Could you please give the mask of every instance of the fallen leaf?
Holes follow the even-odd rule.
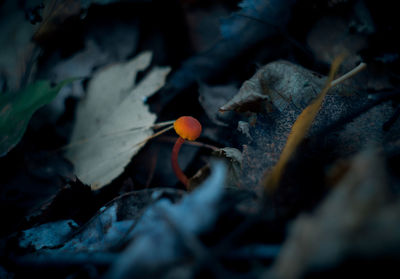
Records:
[[[237,130],[243,134],[247,136],[246,137],[250,140],[252,140],[252,137],[250,133],[249,123],[245,121],[238,121],[238,125]]]
[[[52,38],[50,37],[55,34],[58,30],[60,25],[62,25],[65,21],[73,16],[78,16],[81,10],[81,5],[79,0],[48,0],[43,11],[43,20],[33,36],[33,38],[36,42],[43,43]]]
[[[336,73],[343,58],[344,57],[338,57],[333,63],[325,86],[321,92],[315,100],[303,110],[303,111],[298,117],[293,125],[285,146],[280,156],[278,163],[274,167],[270,173],[263,179],[261,183],[267,191],[273,191],[278,187],[279,181],[286,166],[290,158],[306,135],[314,120],[317,114],[328,91],[331,87],[331,82],[333,81],[335,73]]]
[[[105,206],[100,209],[98,213],[88,222],[82,227],[81,231],[68,241],[58,250],[54,253],[101,251],[107,251],[114,247],[118,247],[120,244],[130,240],[133,234],[134,224],[140,219],[146,208],[154,203],[157,203],[159,199],[165,199],[166,196],[171,200],[179,200],[184,191],[173,189],[163,189],[153,188],[129,192],[115,199]]]
[[[62,220],[54,222],[46,223],[30,229],[23,231],[19,243],[20,247],[25,248],[32,247],[37,250],[44,248],[53,248],[64,243],[67,238],[71,235],[74,230],[78,228],[78,225],[72,220]]]
[[[200,103],[205,111],[207,115],[215,124],[223,126],[229,126],[223,120],[228,120],[233,116],[228,113],[219,112],[219,108],[229,100],[237,91],[237,86],[229,84],[227,85],[221,85],[211,86],[204,84],[200,84],[199,91],[199,99]]]
[[[271,278],[290,279],[307,277],[306,272],[316,270],[321,272],[325,269],[329,270],[338,266],[344,260],[349,260],[350,255],[359,259],[371,257],[375,259],[381,255],[386,260],[396,250],[394,258],[398,258],[398,248],[400,244],[399,231],[399,199],[393,204],[390,200],[389,190],[384,161],[377,148],[370,148],[359,153],[351,159],[349,168],[340,181],[313,214],[304,214],[297,219],[292,226],[288,237],[276,261],[268,273],[264,278]]]
[[[100,69],[89,83],[87,95],[78,107],[76,121],[70,144],[66,154],[67,158],[73,162],[77,176],[86,184],[92,185],[92,189],[98,189],[109,183],[121,173],[134,155],[138,152],[147,138],[153,134],[152,127],[157,116],[149,112],[148,106],[144,103],[145,99],[153,94],[163,86],[167,75],[170,71],[170,67],[157,67],[151,70],[148,74],[139,84],[135,84],[135,79],[138,72],[144,70],[149,66],[152,56],[150,52],[145,52],[128,62],[117,64]]]
[[[226,158],[230,159],[231,161],[239,164],[239,167],[242,163],[242,155],[241,151],[235,148],[227,147],[223,148],[221,150],[224,154]]]
[[[99,251],[106,252],[112,247],[116,247],[122,242],[130,240],[128,233],[132,231],[133,225],[142,215],[146,207],[147,207],[161,199],[167,198],[174,202],[180,199],[184,192],[180,190],[165,188],[163,189],[157,188],[128,192],[114,199],[104,206],[89,220],[79,228],[75,220],[81,216],[75,216],[71,219],[67,218],[52,222],[48,222],[23,231],[19,240],[19,246],[23,248],[31,246],[44,255],[49,254],[56,255],[65,253]],[[46,248],[55,248],[51,250],[46,250]]]
[[[325,77],[299,66],[286,61],[276,61],[268,64],[259,69],[250,79],[244,82],[239,91],[231,100],[224,105],[220,107],[220,111],[228,111],[232,110],[243,111],[259,111],[262,107],[264,102],[264,107],[268,107],[265,101],[271,104],[281,112],[285,111],[290,108],[299,110],[303,110],[318,94],[325,81]]]
[[[227,181],[226,183],[228,186],[237,187],[240,185],[240,178],[242,175],[242,166],[243,156],[241,151],[235,148],[229,147],[225,147],[220,150],[224,157],[229,160],[228,169]]]
[[[131,278],[154,278],[160,271],[165,272],[165,268],[181,260],[186,260],[190,257],[203,256],[199,253],[197,244],[201,246],[196,238],[214,226],[218,218],[221,201],[225,192],[224,187],[224,182],[226,178],[226,168],[223,163],[219,162],[213,166],[210,177],[201,185],[192,192],[181,199],[182,200],[175,204],[166,199],[162,199],[149,207],[138,221],[132,232],[133,240],[113,264],[109,270],[107,278],[114,278],[118,279]]]
[[[21,139],[34,112],[38,109],[52,100],[63,86],[75,80],[76,79],[70,79],[62,82],[55,86],[52,86],[50,82],[45,80],[41,80],[37,81],[23,89],[17,92],[8,92],[0,94],[0,157],[8,153]]]

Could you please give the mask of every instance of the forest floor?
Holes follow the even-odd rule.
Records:
[[[399,276],[400,249],[400,46],[397,38],[400,31],[394,1],[350,0],[82,0],[2,0],[0,9],[0,278],[23,278],[35,276],[58,278],[256,278],[273,279],[363,277]]]

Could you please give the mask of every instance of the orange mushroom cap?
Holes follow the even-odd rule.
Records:
[[[202,130],[202,126],[198,120],[190,116],[182,116],[177,119],[174,123],[174,128],[177,134],[184,139],[186,139],[192,141],[196,140],[200,135]]]

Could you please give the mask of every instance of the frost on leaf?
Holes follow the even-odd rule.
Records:
[[[144,100],[156,92],[164,85],[166,77],[170,70],[170,67],[157,67],[151,70],[140,83],[134,84],[138,72],[146,69],[151,61],[151,53],[145,52],[128,62],[117,64],[100,69],[90,81],[86,98],[81,102],[77,110],[77,117],[70,145],[66,155],[74,164],[76,174],[83,182],[91,185],[93,189],[100,188],[109,183],[121,173],[134,155],[138,152],[146,138],[153,134],[151,127],[155,122],[156,116],[150,112]]]

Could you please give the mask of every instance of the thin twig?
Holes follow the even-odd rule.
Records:
[[[347,79],[351,78],[352,77],[360,72],[366,68],[367,64],[363,62],[356,67],[347,73],[336,79],[332,81],[330,85],[331,87],[336,86],[336,85],[341,83]]]
[[[220,150],[221,149],[216,146],[200,142],[196,141],[186,141],[182,144],[194,146],[207,148],[217,152],[220,151]],[[176,137],[162,137],[161,140],[173,143],[176,141]]]
[[[167,128],[158,132],[147,138],[141,142],[138,143],[134,146],[142,144],[155,137],[173,128],[173,125],[174,121],[167,121],[165,122],[155,123],[154,125],[147,127],[143,126],[130,128],[125,130],[117,131],[97,136],[89,137],[74,141],[55,150],[56,151],[60,151],[72,148],[79,145],[89,142],[95,139],[101,138],[114,137],[118,135],[125,135],[131,132],[136,131],[140,129],[145,129],[149,128],[158,129],[167,125],[172,125]]]
[[[160,122],[153,125],[151,128],[156,129],[157,129],[170,125],[174,124],[175,120],[171,120],[171,121]]]
[[[151,136],[150,136],[144,140],[134,145],[134,146],[138,146],[145,143],[150,140],[170,130],[174,128],[174,126],[172,125],[156,133]]]

